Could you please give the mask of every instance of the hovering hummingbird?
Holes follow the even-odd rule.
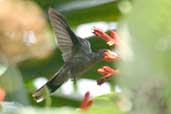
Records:
[[[57,71],[51,79],[40,88],[34,92],[32,96],[34,97],[37,102],[39,102],[43,100],[45,96],[44,95],[44,94],[46,87],[49,91],[49,93],[53,93],[55,91],[65,82],[69,79],[73,79],[73,81],[74,81],[92,66],[103,59],[105,49],[100,50],[97,52],[92,52],[90,42],[85,39],[83,39],[75,35],[73,31],[71,29],[64,16],[57,11],[51,8],[50,8],[48,12],[50,21],[57,38],[57,40],[58,46],[62,53],[62,58],[63,56],[64,63],[61,68]]]

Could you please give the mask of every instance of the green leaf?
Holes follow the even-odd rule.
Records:
[[[119,109],[121,108],[119,108],[117,103],[121,100],[119,96],[119,94],[113,93],[109,93],[111,94],[107,94],[96,97],[93,99],[93,103],[91,107],[89,108],[91,109],[88,109],[86,114],[126,114]]]

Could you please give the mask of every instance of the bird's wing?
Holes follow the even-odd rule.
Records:
[[[91,46],[89,41],[85,39],[80,38],[78,39],[81,44],[81,51],[82,51],[87,54],[90,53],[92,53]]]
[[[48,12],[49,13],[49,17],[51,22],[51,24],[56,35],[59,48],[62,52],[62,55],[65,62],[66,62],[72,57],[72,53],[74,46],[78,44],[79,42],[75,34],[73,33],[64,17],[64,16],[55,10],[51,8],[50,8]]]

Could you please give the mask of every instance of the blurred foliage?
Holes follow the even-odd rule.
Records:
[[[10,103],[5,103],[0,105],[3,107],[7,106],[9,110],[6,110],[2,111],[11,114],[40,114],[48,114],[52,113],[65,114],[83,114],[81,113],[90,114],[104,114],[108,113],[115,114],[127,114],[125,113],[120,111],[119,108],[124,106],[125,102],[124,102],[121,101],[123,100],[122,98],[117,95],[119,94],[113,93],[112,93],[104,95],[96,97],[98,98],[93,99],[93,104],[89,110],[83,110],[66,107],[56,108],[41,108],[25,107],[21,106],[18,104]],[[121,102],[123,103],[121,104],[120,104]],[[18,108],[19,106],[21,107],[19,108]],[[102,107],[104,108],[101,108]]]
[[[109,0],[104,0],[100,1],[96,0],[50,0],[48,1],[44,0],[44,2],[41,0],[35,0],[45,11],[46,13],[50,6],[62,12],[65,16],[69,22],[72,27],[74,28],[80,24],[91,22],[100,21],[116,21],[120,19],[121,14],[117,6],[118,2],[117,1]],[[64,9],[67,8],[67,10]],[[83,7],[80,7],[81,6]]]
[[[119,25],[118,32],[125,46],[121,51],[122,58],[121,62],[119,62],[121,74],[117,77],[110,80],[112,87],[117,83],[122,89],[122,94],[117,94],[113,93],[93,98],[93,105],[84,113],[93,114],[104,114],[108,113],[115,114],[122,114],[126,113],[135,114],[171,114],[171,90],[170,86],[171,66],[171,44],[170,36],[171,30],[170,24],[171,16],[169,12],[171,7],[171,2],[168,0],[159,1],[161,0],[122,0],[118,1],[110,0],[103,0],[98,2],[95,0],[34,0],[30,1],[18,0],[1,0],[0,19],[0,23],[1,27],[0,32],[0,77],[0,88],[3,88],[7,94],[5,101],[10,101],[10,103],[6,102],[0,102],[0,109],[2,113],[33,114],[50,114],[48,113],[75,114],[80,113],[80,109],[76,110],[73,106],[79,108],[80,103],[79,99],[66,98],[65,96],[52,96],[51,98],[52,102],[51,107],[41,108],[37,108],[46,106],[46,101],[38,104],[31,98],[31,94],[35,88],[33,84],[33,80],[38,77],[43,76],[49,79],[60,67],[63,63],[60,51],[54,42],[55,42],[51,29],[49,26],[47,12],[49,7],[52,7],[62,12],[66,17],[74,31],[78,25],[91,22],[102,21],[111,22],[116,21]],[[105,62],[101,62],[84,74],[83,78],[95,79],[100,78],[96,71],[99,68],[105,65],[115,67],[117,64]],[[108,48],[104,41],[94,37],[88,39],[92,45],[93,51],[103,48]],[[24,41],[30,41],[30,32],[32,36],[36,36],[36,42],[32,41],[29,44]],[[121,15],[125,18],[121,20]],[[31,107],[26,107],[23,105],[28,105]]]
[[[47,30],[48,23],[47,23],[43,13],[37,5],[30,1],[14,0],[15,1],[7,0],[5,1],[1,1],[0,6],[1,7],[0,12],[0,26],[1,24],[0,33],[1,37],[0,38],[1,42],[0,43],[0,51],[3,56],[3,54],[12,62],[16,62],[25,59],[29,58],[30,56],[34,56],[41,57],[46,55],[50,52],[51,48],[50,43],[50,39],[46,38],[45,34]],[[44,43],[44,45],[41,44]],[[14,11],[15,8],[15,13]]]
[[[19,71],[13,66],[11,66],[13,65],[9,66],[7,71],[2,75],[1,74],[0,81],[0,87],[4,89],[7,94],[6,99],[8,101],[13,100],[13,102],[18,102],[24,105],[28,105],[29,104],[28,97],[26,93],[26,89],[24,87],[24,82]],[[11,75],[12,73],[12,77]]]
[[[168,0],[159,1],[161,0],[149,0],[151,1],[143,0],[134,1],[131,13],[129,14],[127,18],[120,26],[120,32],[130,33],[122,36],[127,40],[124,40],[130,42],[126,42],[130,49],[129,53],[128,55],[128,51],[123,53],[124,56],[123,63],[121,63],[121,71],[123,76],[119,81],[123,88],[127,89],[126,95],[130,95],[131,96],[134,109],[130,112],[133,114],[141,113],[144,114],[169,114],[171,110],[170,108],[171,98],[170,80],[171,72],[171,49],[170,42],[171,36],[170,38],[171,29],[170,25],[171,21],[171,15],[169,11],[171,7],[171,2]]]

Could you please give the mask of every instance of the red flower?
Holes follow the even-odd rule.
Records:
[[[110,61],[119,60],[121,58],[117,55],[118,54],[109,50],[106,50],[104,53],[104,60],[106,61]]]
[[[108,45],[110,46],[114,46],[115,44],[120,47],[123,47],[123,45],[116,32],[112,31],[110,33],[110,35],[109,35],[102,30],[98,28],[94,27],[93,29],[93,33],[97,36],[105,40]],[[97,70],[97,72],[101,74],[102,75],[104,76],[98,80],[97,79],[97,84],[100,85],[102,84],[108,79],[114,75],[119,73],[119,70],[115,69],[117,70],[110,68],[112,67],[107,66],[103,66],[103,67]],[[112,61],[120,59],[120,58],[116,53],[109,51],[111,50],[106,50],[104,53],[104,60],[107,61]]]
[[[107,66],[103,66],[103,67],[97,70],[98,73],[104,76],[98,80],[97,79],[97,84],[100,85],[102,84],[107,80],[114,75],[118,74],[119,72],[119,70],[115,69],[117,70],[110,68],[112,67]]]
[[[90,92],[86,92],[86,93],[80,107],[81,107],[82,110],[87,110],[91,105],[93,101],[90,99]]]
[[[4,90],[0,88],[0,101],[1,103],[4,99],[6,94]]]
[[[116,32],[112,31],[110,32],[110,36],[102,30],[98,28],[94,27],[93,29],[93,33],[97,36],[105,40],[109,46],[114,46],[115,44],[121,47],[123,47],[121,42]]]

